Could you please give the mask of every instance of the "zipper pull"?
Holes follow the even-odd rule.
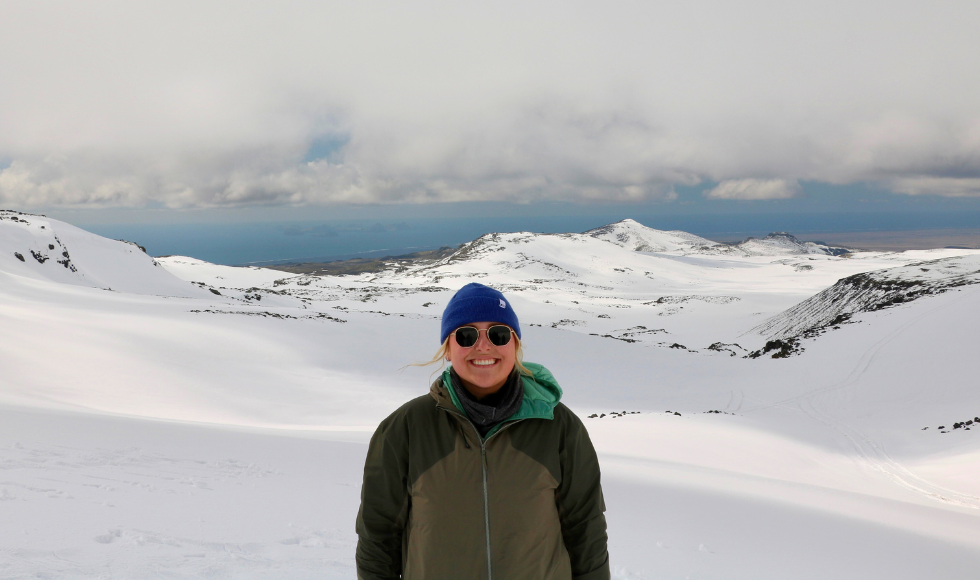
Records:
[[[463,441],[466,449],[471,449],[471,447],[466,436],[463,428],[460,421],[457,420],[456,423],[459,434]]]

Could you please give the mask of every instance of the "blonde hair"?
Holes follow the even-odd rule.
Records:
[[[449,356],[450,350],[449,342],[452,335],[450,335],[442,344],[431,359],[425,362],[413,363],[407,366],[412,366],[423,367],[442,362],[442,366],[433,373],[441,371],[444,367],[445,363]],[[515,366],[522,375],[528,376],[532,375],[531,371],[522,364],[523,360],[523,350],[521,341],[516,332],[512,334],[512,339],[516,341],[515,354]]]

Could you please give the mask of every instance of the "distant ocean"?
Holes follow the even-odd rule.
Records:
[[[363,257],[382,257],[462,244],[490,232],[530,231],[544,233],[581,232],[629,217],[652,228],[685,231],[718,241],[736,241],[751,236],[760,237],[774,231],[786,231],[804,240],[814,239],[807,233],[920,230],[934,228],[980,228],[980,214],[975,212],[895,213],[857,214],[853,213],[783,214],[631,215],[626,207],[621,213],[590,216],[516,216],[484,218],[413,218],[402,220],[350,220],[268,223],[112,224],[79,225],[84,229],[109,238],[133,241],[145,247],[151,256],[184,255],[224,265],[266,265],[277,262],[300,261],[325,261]]]

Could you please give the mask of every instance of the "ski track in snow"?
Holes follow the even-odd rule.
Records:
[[[972,509],[980,509],[980,497],[950,489],[926,480],[915,474],[888,454],[883,443],[871,437],[855,426],[848,424],[832,413],[834,408],[840,409],[847,402],[850,390],[857,386],[881,349],[901,336],[915,326],[917,322],[944,309],[954,308],[960,302],[977,299],[980,295],[980,290],[970,290],[950,301],[922,309],[898,328],[879,340],[864,352],[846,378],[841,382],[787,399],[759,405],[746,409],[744,413],[775,407],[790,409],[796,408],[804,415],[828,427],[843,436],[867,464],[876,471],[886,476],[897,484],[931,499],[949,504]]]
[[[806,415],[832,428],[844,436],[873,468],[889,477],[898,484],[932,499],[967,508],[980,509],[980,497],[946,488],[919,477],[889,455],[883,443],[869,436],[853,425],[848,425],[833,415],[831,409],[838,407],[846,399],[848,390],[857,384],[874,361],[877,353],[884,347],[910,330],[921,320],[941,310],[955,307],[958,303],[980,297],[980,290],[974,289],[944,303],[925,309],[900,326],[897,330],[882,339],[865,352],[846,380],[839,384],[802,397],[800,408]]]

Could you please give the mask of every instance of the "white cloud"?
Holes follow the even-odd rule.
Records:
[[[887,185],[893,192],[911,195],[939,195],[951,197],[980,197],[980,178],[917,177],[910,177],[891,180]]]
[[[715,187],[704,193],[705,197],[712,199],[739,200],[759,200],[788,199],[801,194],[802,190],[797,182],[780,179],[739,179],[735,180],[727,180],[720,183]]]
[[[669,200],[673,185],[710,181],[744,183],[762,174],[786,181],[884,182],[980,175],[980,116],[974,104],[980,89],[980,43],[974,29],[980,10],[976,2],[914,3],[834,0],[808,4],[768,2],[598,3],[337,3],[290,0],[261,6],[205,0],[151,4],[109,0],[95,4],[65,0],[42,3],[15,0],[5,4],[0,34],[0,158],[14,161],[0,175],[0,202],[25,207],[62,204],[163,205],[178,207],[266,204],[411,202],[490,199]],[[347,143],[326,159],[309,165],[303,161],[312,142]]]

